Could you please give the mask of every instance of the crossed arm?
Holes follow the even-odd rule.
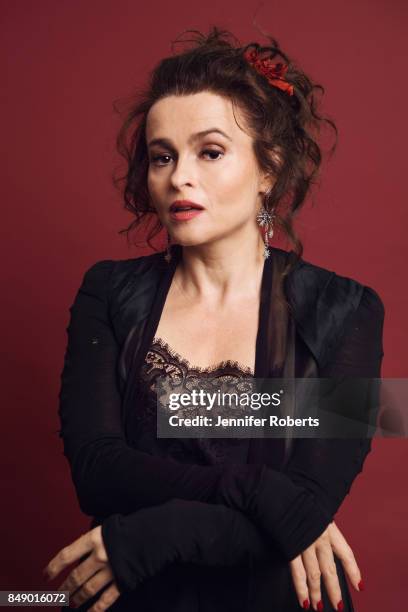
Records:
[[[101,517],[104,540],[119,586],[124,590],[132,589],[144,577],[177,560],[221,566],[265,559],[270,545],[276,545],[288,561],[294,558],[314,541],[328,526],[362,467],[371,446],[370,439],[319,440],[296,439],[292,456],[283,473],[262,465],[206,466],[181,464],[174,460],[155,457],[132,448],[126,442],[121,421],[121,400],[116,377],[119,348],[109,319],[108,300],[109,278],[114,262],[102,260],[88,270],[72,306],[68,331],[68,342],[61,379],[59,414],[65,455],[68,459],[81,510],[86,514]],[[320,375],[325,376],[379,377],[382,357],[382,329],[384,313],[382,302],[374,291],[366,287],[359,307],[349,325],[344,341],[335,358]],[[153,533],[160,538],[160,547],[151,544]],[[145,555],[131,556],[136,547]]]

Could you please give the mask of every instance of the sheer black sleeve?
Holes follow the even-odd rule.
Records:
[[[200,502],[174,499],[161,505],[140,510],[126,516],[119,514],[112,515],[102,522],[102,536],[108,557],[116,583],[121,592],[131,591],[136,588],[145,580],[154,576],[173,563],[190,563],[211,567],[227,567],[246,566],[266,560],[271,555],[270,546],[266,538],[245,515],[238,511],[225,506]]]
[[[73,304],[70,308],[70,320],[67,329],[68,340],[61,379],[59,398],[60,435],[63,439],[64,453],[70,465],[72,477],[81,510],[86,514],[102,518],[116,512],[128,513],[144,507],[162,503],[173,498],[197,500],[206,500],[213,495],[220,473],[218,466],[186,465],[171,459],[164,459],[136,450],[127,444],[121,421],[121,398],[117,382],[117,365],[119,354],[119,347],[110,321],[108,303],[110,278],[115,262],[110,260],[104,260],[96,263],[86,272]]]
[[[368,436],[364,438],[324,439],[295,439],[295,451],[284,471],[295,483],[305,486],[315,497],[328,514],[334,516],[350,489],[356,476],[362,471],[364,462],[371,449],[372,438]],[[331,361],[320,372],[321,378],[334,378],[340,388],[343,379],[355,378],[368,379],[353,387],[349,385],[350,389],[355,390],[356,397],[346,389],[345,396],[350,395],[350,402],[358,400],[363,405],[362,409],[358,408],[358,414],[366,417],[378,407],[379,399],[379,387],[374,379],[380,379],[383,354],[382,336],[384,315],[384,307],[377,293],[369,287],[365,287],[360,304],[349,326],[345,339]]]

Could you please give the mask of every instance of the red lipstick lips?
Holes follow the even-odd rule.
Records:
[[[171,205],[169,209],[171,219],[177,221],[186,221],[191,219],[199,215],[204,209],[204,207],[197,203],[186,200],[175,200]]]

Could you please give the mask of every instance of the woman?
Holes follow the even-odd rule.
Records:
[[[92,529],[51,559],[46,572],[52,579],[69,564],[80,561],[60,586],[82,610],[241,610],[354,609],[345,575],[357,591],[362,589],[361,573],[350,547],[333,520],[370,450],[370,439],[313,439],[301,438],[181,439],[157,437],[155,415],[157,377],[198,382],[214,377],[299,378],[314,377],[380,377],[384,307],[375,290],[302,260],[302,247],[292,227],[293,216],[303,203],[320,164],[321,151],[315,137],[323,122],[336,126],[318,114],[312,93],[317,87],[279,48],[276,39],[266,48],[254,43],[243,48],[230,43],[229,33],[215,28],[206,36],[198,34],[190,49],[164,60],[155,68],[146,97],[130,112],[117,143],[129,164],[125,188],[125,204],[136,217],[129,230],[151,212],[159,219],[150,236],[164,225],[170,242],[166,251],[129,260],[96,262],[86,273],[71,310],[60,396],[61,434],[82,512],[94,517]],[[292,240],[296,250],[288,252],[268,246],[275,224]],[[359,402],[368,413],[375,402],[375,391],[370,386]],[[271,61],[279,54],[286,64]]]

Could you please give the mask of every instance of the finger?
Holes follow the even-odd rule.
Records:
[[[109,567],[106,566],[100,570],[85,582],[79,590],[74,595],[70,600],[70,604],[72,601],[77,607],[92,597],[104,587],[112,583],[114,579],[113,575]]]
[[[327,592],[329,598],[332,605],[335,610],[343,610],[344,604],[343,605],[341,590],[331,544],[330,539],[328,538],[318,542],[316,546],[316,552],[322,576]]]
[[[54,556],[43,571],[45,576],[50,580],[60,573],[63,569],[88,552],[94,547],[90,536],[91,532],[86,532],[71,544],[61,549],[55,557]]]
[[[302,552],[302,560],[306,574],[307,581],[311,604],[314,610],[322,610],[321,593],[321,572],[314,544]]]
[[[339,558],[351,583],[357,591],[362,590],[359,584],[362,584],[362,577],[361,572],[355,558],[353,551],[336,525],[333,522],[330,527],[329,534],[332,548],[337,557]]]
[[[310,609],[310,604],[308,587],[306,577],[306,572],[302,560],[300,555],[294,559],[290,563],[290,567],[293,583],[295,588],[299,603],[302,608],[306,610]]]
[[[71,595],[90,579],[96,572],[106,565],[104,562],[99,561],[94,551],[93,551],[84,561],[75,567],[73,569],[58,588],[59,591],[68,591]]]
[[[89,612],[103,612],[113,604],[120,595],[120,593],[117,587],[115,581],[111,586],[106,589],[98,600],[89,610]]]

